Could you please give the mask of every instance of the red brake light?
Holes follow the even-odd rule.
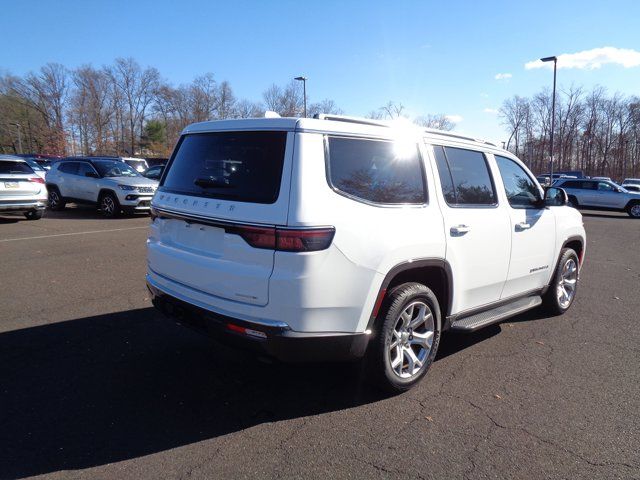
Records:
[[[37,183],[41,184],[45,184],[45,180],[39,177],[33,177],[28,179],[29,182]]]
[[[299,252],[319,251],[328,248],[332,241],[335,231],[333,227],[329,228],[309,229],[284,229],[264,227],[242,226],[236,227],[226,227],[227,232],[239,235],[250,245],[256,248],[271,249],[280,251]]]
[[[227,228],[228,233],[234,233],[239,235],[250,245],[256,248],[271,249],[275,249],[276,245],[276,228],[270,228],[243,226],[241,227]]]
[[[321,228],[319,229],[277,229],[277,236],[276,249],[280,251],[298,252],[317,251],[327,249],[331,243],[335,233],[335,228]]]

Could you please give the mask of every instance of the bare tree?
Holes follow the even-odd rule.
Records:
[[[430,128],[447,131],[453,130],[455,126],[455,123],[449,119],[446,115],[442,114],[427,114],[427,115],[416,117],[413,122],[426,128]]]

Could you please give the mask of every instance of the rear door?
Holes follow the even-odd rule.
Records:
[[[78,167],[76,172],[74,189],[76,198],[87,201],[96,202],[98,196],[97,179],[98,173],[90,163],[86,162],[79,162]],[[97,177],[90,177],[86,174],[92,174]]]
[[[153,201],[154,212],[159,216],[153,221],[148,246],[149,267],[152,271],[169,279],[211,295],[234,301],[258,305],[267,305],[269,280],[274,265],[274,248],[268,248],[268,229],[276,225],[286,225],[287,221],[293,141],[293,134],[285,131],[237,131],[188,134],[182,137],[169,164]]]
[[[446,258],[454,273],[454,292],[452,313],[457,313],[485,305],[499,300],[508,272],[511,240],[510,227],[510,220],[505,206],[499,204],[496,191],[485,153],[465,148],[433,146],[435,157],[442,188],[440,199],[442,206],[447,241]]]

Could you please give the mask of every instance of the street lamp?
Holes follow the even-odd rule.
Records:
[[[301,81],[303,82],[303,93],[304,111],[304,115],[305,119],[307,117],[306,96],[306,82],[307,78],[303,76],[299,76],[294,78],[294,80]]]
[[[19,148],[21,155],[23,152],[21,135],[21,124],[17,123],[10,123],[10,125],[16,126],[18,134],[18,140]]]
[[[554,144],[555,116],[556,87],[556,80],[557,60],[557,56],[551,56],[539,59],[543,62],[547,62],[554,61],[553,91],[552,98],[552,117],[551,122],[550,145],[550,181],[553,182],[553,164],[554,156],[553,158],[554,150],[553,148]]]

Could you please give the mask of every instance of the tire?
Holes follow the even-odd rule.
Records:
[[[636,219],[640,218],[640,202],[635,202],[631,203],[627,206],[626,210],[629,216]]]
[[[367,353],[367,373],[369,381],[387,391],[396,393],[406,391],[418,383],[426,374],[436,355],[441,335],[441,314],[436,296],[428,287],[418,283],[405,283],[393,289],[388,295],[383,305],[383,316],[379,318],[378,333]]]
[[[66,206],[66,202],[60,193],[59,189],[53,185],[48,188],[48,208],[53,211],[59,211],[64,210],[65,206]]]
[[[24,213],[24,217],[25,216],[27,220],[38,220],[42,218],[45,211],[41,210],[31,210],[29,211]]]
[[[548,290],[543,297],[543,302],[542,307],[548,313],[554,315],[562,315],[570,308],[575,299],[579,282],[579,261],[576,252],[572,249],[568,248],[564,248],[561,252],[559,260]]]
[[[575,196],[569,196],[568,199],[568,206],[577,209],[579,208],[579,204]]]
[[[99,204],[99,208],[101,211],[103,216],[107,218],[114,218],[119,216],[121,211],[121,207],[115,194],[108,192],[104,192],[100,197]]]

